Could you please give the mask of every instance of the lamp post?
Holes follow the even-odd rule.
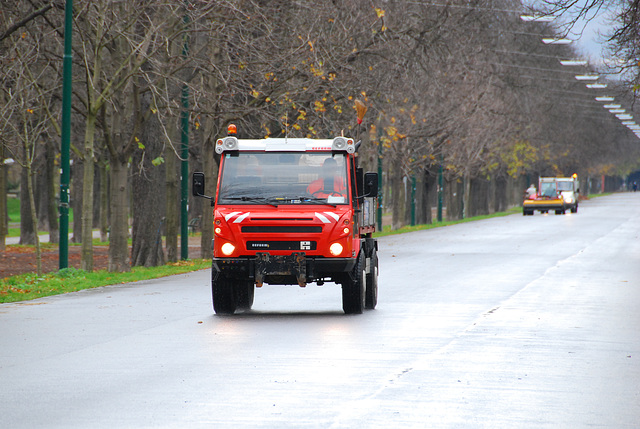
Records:
[[[382,207],[383,203],[382,180],[382,159],[383,155],[382,146],[382,142],[380,139],[381,134],[378,130],[378,160],[377,164],[378,176],[378,198],[377,217],[378,231],[383,231],[383,211]]]
[[[181,97],[182,108],[181,115],[181,209],[180,221],[181,231],[181,259],[184,260],[188,259],[188,180],[189,168],[188,164],[189,148],[189,91],[186,83],[183,85]],[[184,40],[182,55],[185,59],[188,54],[189,50],[189,37],[187,33]],[[185,14],[184,19],[185,27],[189,22],[188,15]]]
[[[438,197],[437,206],[437,221],[442,223],[443,217],[443,169],[444,157],[441,153],[440,158],[440,162],[438,167],[438,171],[437,182],[438,182],[437,189],[437,199]]]
[[[72,36],[73,14],[73,0],[66,0],[65,9],[64,42],[63,71],[62,114],[61,129],[61,163],[59,217],[59,228],[60,232],[59,243],[59,269],[68,268],[69,212],[70,157],[71,100],[72,82]]]

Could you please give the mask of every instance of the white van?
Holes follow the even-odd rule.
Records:
[[[557,191],[561,194],[563,198],[565,203],[565,207],[570,209],[572,213],[577,213],[578,209],[579,201],[579,182],[575,173],[572,177],[567,178],[563,178],[559,177],[555,178],[557,185]]]

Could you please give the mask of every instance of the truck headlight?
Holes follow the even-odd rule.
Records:
[[[226,242],[221,246],[221,250],[224,255],[226,256],[230,256],[235,251],[235,247],[232,243]]]
[[[338,256],[342,253],[343,249],[343,246],[339,243],[333,243],[330,247],[329,249],[331,254],[334,256]]]

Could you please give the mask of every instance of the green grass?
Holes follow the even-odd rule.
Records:
[[[7,200],[7,208],[10,222],[15,222],[19,223],[21,218],[20,215],[20,200],[17,198],[8,197]]]
[[[18,198],[8,197],[7,200],[7,207],[9,219],[8,237],[20,237],[20,224],[21,220],[20,207],[20,201]],[[70,207],[69,214],[69,223],[72,224],[73,222],[73,211]],[[41,233],[44,231],[38,231]]]
[[[586,197],[589,199],[606,196],[612,195],[613,193],[611,192],[607,192],[609,193],[590,194]]]
[[[0,303],[5,303],[28,300],[103,286],[152,279],[204,269],[210,267],[211,261],[206,259],[194,259],[165,265],[157,267],[133,267],[130,273],[111,273],[105,270],[88,272],[71,268],[63,269],[58,272],[45,274],[39,277],[34,273],[26,274],[10,277],[0,280]]]
[[[426,224],[411,226],[405,226],[396,230],[391,230],[391,225],[384,226],[383,231],[374,233],[373,237],[380,237],[424,230],[440,227],[475,221],[479,220],[506,216],[522,212],[521,207],[514,207],[506,211],[494,213],[493,214],[477,216],[459,220],[451,221],[435,222],[431,224]]]

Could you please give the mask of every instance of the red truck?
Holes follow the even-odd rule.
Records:
[[[219,314],[232,314],[238,309],[250,309],[253,305],[255,289],[265,285],[298,285],[302,287],[314,282],[319,286],[329,281],[341,285],[343,311],[348,314],[360,314],[365,309],[374,309],[377,303],[378,275],[377,240],[371,236],[375,232],[378,186],[378,173],[366,173],[359,167],[357,154],[360,142],[341,136],[330,139],[287,138],[239,139],[234,134],[217,140],[215,150],[221,157],[215,198],[204,195],[205,183],[204,172],[193,173],[192,195],[211,199],[213,208],[212,298],[214,311]]]

